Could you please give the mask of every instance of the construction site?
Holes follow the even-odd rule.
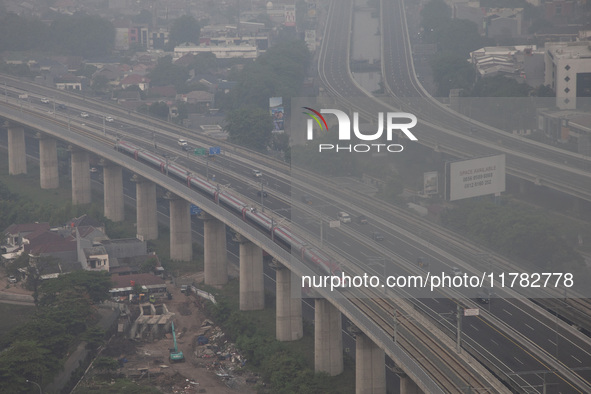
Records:
[[[142,386],[149,386],[163,393],[185,394],[194,393],[256,393],[256,385],[261,383],[261,379],[245,368],[247,362],[237,350],[234,344],[227,340],[222,330],[204,315],[202,308],[203,300],[190,291],[190,287],[184,286],[182,293],[180,287],[167,286],[171,296],[143,302],[134,303],[126,301],[118,325],[117,333],[99,355],[115,359],[120,363],[118,373]],[[98,372],[91,367],[79,387],[93,388]]]

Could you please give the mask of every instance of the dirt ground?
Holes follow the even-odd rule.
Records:
[[[114,337],[101,355],[126,360],[119,372],[140,384],[155,387],[166,394],[188,394],[197,393],[234,394],[238,392],[246,394],[256,394],[254,387],[261,380],[249,372],[245,372],[240,368],[242,358],[231,344],[226,341],[219,327],[215,326],[214,322],[206,321],[198,297],[194,294],[187,296],[171,284],[167,284],[168,290],[173,296],[173,300],[163,299],[169,311],[175,313],[174,321],[178,347],[184,353],[185,362],[172,363],[169,359],[169,349],[174,347],[172,336],[169,332],[164,338],[151,341],[132,340],[121,337]],[[0,278],[0,292],[16,294],[32,294],[17,284],[9,284],[3,274]],[[200,334],[208,338],[209,344],[199,346],[197,339]],[[85,378],[91,379],[93,374],[92,370]],[[195,279],[199,283],[198,275]]]
[[[260,379],[241,368],[242,358],[231,344],[226,341],[220,328],[206,318],[202,312],[201,301],[196,295],[186,295],[169,283],[168,290],[173,296],[172,300],[165,299],[161,300],[171,312],[175,313],[174,322],[178,347],[183,353],[185,361],[172,363],[169,359],[169,350],[174,347],[172,336],[169,332],[164,338],[151,341],[135,341],[119,339],[111,348],[109,356],[127,359],[120,371],[142,385],[146,383],[156,387],[165,393],[185,394],[194,393],[214,393],[227,394],[239,392],[247,394],[256,394],[254,386]],[[200,345],[196,339],[201,335],[209,340],[208,344]],[[198,282],[200,278],[194,278]]]

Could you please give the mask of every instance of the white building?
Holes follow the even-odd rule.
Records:
[[[582,97],[591,98],[591,41],[578,41],[580,42],[556,43],[552,43],[546,46],[545,51],[545,85],[548,85],[556,91],[556,104],[558,108],[565,109],[573,109],[577,107],[577,99]]]
[[[238,45],[216,46],[210,45],[212,46],[179,46],[174,48],[174,53],[173,60],[178,59],[187,54],[190,53],[195,55],[199,53],[210,52],[214,54],[218,59],[233,58],[238,58],[255,59],[258,55],[258,50],[256,46],[252,45]]]

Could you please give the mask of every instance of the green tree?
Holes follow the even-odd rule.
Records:
[[[5,393],[11,393],[30,392],[30,384],[26,380],[34,381],[42,385],[46,384],[46,379],[61,365],[58,359],[36,341],[30,340],[17,340],[6,349],[0,353],[0,392]]]
[[[163,119],[167,119],[169,114],[169,109],[168,105],[164,102],[155,102],[149,106],[149,110],[150,114]]]
[[[217,58],[214,53],[207,52],[199,53],[194,56],[189,66],[190,69],[194,69],[198,73],[214,72],[217,68]]]
[[[426,40],[433,42],[437,36],[440,30],[450,22],[452,14],[451,9],[443,0],[432,0],[426,4],[420,12],[421,20],[421,25],[424,30],[424,36]]]
[[[268,145],[271,139],[273,125],[271,116],[268,111],[260,108],[247,107],[231,111],[226,118],[226,129],[229,134],[229,138],[230,142],[240,145],[244,147],[259,151],[266,151]]]
[[[99,303],[109,299],[109,290],[112,284],[109,273],[105,271],[75,271],[70,273],[60,276],[54,280],[43,282],[40,291],[42,295],[42,302],[50,303],[54,301],[57,295],[68,290],[74,290],[81,294],[87,293],[92,303]]]
[[[165,56],[158,59],[156,67],[146,76],[150,79],[153,86],[161,86],[174,85],[177,89],[181,89],[189,77],[189,73],[184,67],[173,64],[171,56]]]
[[[437,85],[437,95],[443,97],[448,97],[450,89],[457,88],[465,89],[466,91],[470,90],[475,77],[475,73],[471,64],[467,62],[465,57],[458,56],[450,53],[442,53],[432,59],[431,64],[433,71],[433,78]]]
[[[550,86],[542,84],[532,90],[531,95],[537,97],[554,97],[556,96],[555,92]]]
[[[117,360],[111,357],[97,357],[92,364],[94,368],[100,371],[104,374],[108,374],[117,371],[119,368],[119,364]]]
[[[93,16],[81,14],[77,15],[59,18],[53,21],[50,26],[50,30],[55,47],[59,48],[63,53],[79,55],[86,57],[94,57],[109,54],[114,45],[115,35],[115,30],[112,23],[97,16]]]
[[[477,97],[528,97],[532,89],[530,86],[524,83],[520,83],[513,79],[498,74],[497,76],[482,78],[476,83],[472,90],[472,96]]]
[[[176,19],[175,19],[170,30],[168,48],[173,47],[188,42],[198,44],[199,40],[201,27],[198,21],[192,15],[184,15]]]

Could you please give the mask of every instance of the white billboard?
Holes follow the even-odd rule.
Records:
[[[505,191],[505,154],[491,156],[449,163],[446,167],[447,198],[450,201],[473,197],[500,193]]]

